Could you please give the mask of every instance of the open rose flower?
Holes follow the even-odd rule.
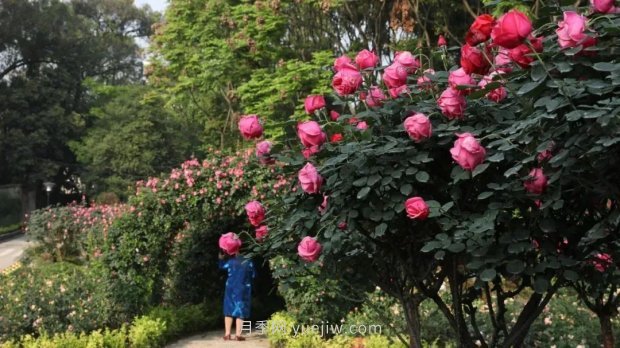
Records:
[[[306,121],[304,122],[300,122],[297,126],[297,133],[299,138],[301,142],[305,147],[320,146],[326,141],[326,135],[321,128],[317,121]]]
[[[477,166],[483,162],[486,156],[486,150],[471,133],[464,133],[460,134],[456,134],[458,138],[455,142],[453,148],[451,148],[450,152],[454,161],[458,164],[465,170],[473,171]]]
[[[400,87],[407,84],[407,69],[399,63],[395,62],[386,68],[383,73],[383,80],[386,86],[391,89]]]
[[[462,68],[460,68],[450,72],[448,79],[448,82],[451,88],[455,90],[458,94],[466,95],[470,93],[472,89],[466,88],[468,89],[457,89],[457,86],[476,85],[475,80]]]
[[[608,14],[615,13],[620,13],[620,9],[615,6],[615,0],[590,0],[593,12],[598,13]]]
[[[315,194],[319,192],[321,188],[323,181],[322,177],[317,170],[311,163],[307,163],[298,173],[298,179],[303,191],[309,194]]]
[[[453,119],[462,118],[464,114],[466,106],[466,100],[464,96],[459,93],[453,88],[449,87],[441,94],[437,101],[437,103],[442,113],[449,119]]]
[[[406,200],[405,204],[405,208],[407,215],[410,219],[424,220],[429,216],[430,210],[428,206],[422,197],[413,197]]]
[[[334,64],[333,66],[335,71],[338,72],[341,68],[345,67],[350,68],[352,65],[352,60],[348,56],[344,55],[335,59]]]
[[[501,102],[503,100],[507,97],[507,92],[505,86],[500,86],[490,91],[486,94],[486,98],[497,103]],[[479,82],[478,86],[483,89],[489,83],[493,81],[493,77],[496,73],[492,73],[491,75],[485,77]]]
[[[242,242],[237,235],[233,232],[229,232],[222,235],[219,239],[219,246],[226,254],[230,255],[234,255],[238,253],[241,246]]]
[[[503,48],[501,48],[497,53],[494,59],[495,71],[498,72],[504,72],[508,73],[512,71],[512,67],[511,65],[512,61],[509,55],[510,54],[510,50]]]
[[[311,95],[307,96],[304,102],[305,112],[311,115],[317,110],[319,110],[325,107],[326,103],[324,97],[321,95]]]
[[[267,236],[269,231],[268,226],[264,225],[263,225],[255,229],[255,235],[257,240],[260,241],[264,240]]]
[[[408,51],[404,51],[395,53],[394,61],[402,66],[406,68],[406,69],[409,74],[413,74],[420,66],[419,60]]]
[[[370,51],[366,49],[364,49],[358,53],[355,59],[355,62],[359,68],[360,69],[365,69],[372,68],[376,66],[379,60],[378,56],[373,52]]]
[[[486,74],[490,68],[491,56],[490,50],[486,48],[482,50],[474,46],[468,45],[470,44],[465,44],[461,49],[461,57],[460,62],[461,66],[465,73],[470,74]]]
[[[362,131],[366,130],[368,127],[367,123],[365,121],[361,121],[356,124],[356,129]]]
[[[565,48],[572,48],[581,45],[585,48],[596,44],[596,38],[589,36],[585,33],[586,29],[586,24],[587,18],[573,11],[565,11],[563,15],[563,20],[558,22],[558,27],[556,30],[560,47]]]
[[[482,14],[477,17],[470,27],[466,35],[465,39],[468,45],[474,46],[480,43],[487,41],[490,37],[491,32],[495,24],[495,20],[492,15],[486,14]]]
[[[403,124],[405,130],[408,134],[415,142],[419,142],[430,137],[432,134],[432,125],[428,117],[422,113],[415,113],[406,118]]]
[[[386,97],[384,93],[380,88],[376,86],[372,86],[370,89],[369,93],[365,96],[365,100],[366,104],[370,107],[377,107],[382,105],[384,100],[386,99]]]
[[[338,94],[338,95],[343,96],[349,95],[355,93],[362,83],[363,81],[361,73],[351,65],[349,65],[340,67],[338,71],[334,76],[332,82],[332,86]]]
[[[258,159],[260,163],[265,164],[270,164],[274,163],[275,160],[271,157],[271,153],[272,143],[269,141],[265,140],[257,143],[255,152]]]
[[[261,124],[258,116],[254,114],[242,116],[238,123],[238,127],[240,131],[242,136],[246,139],[250,140],[251,139],[256,139],[261,137],[263,133],[263,128]]]
[[[548,180],[543,171],[542,168],[535,168],[530,171],[528,179],[524,183],[525,190],[530,193],[538,195],[542,194],[545,190],[548,184]]]
[[[435,71],[432,69],[428,69],[424,71],[422,76],[420,76],[417,80],[417,84],[419,88],[424,89],[428,89],[432,87],[432,81],[430,77],[428,76],[435,75]]]
[[[322,248],[321,244],[317,242],[315,238],[307,236],[301,240],[298,246],[298,255],[304,260],[308,262],[315,262],[320,255]]]
[[[265,209],[261,203],[255,200],[254,201],[248,202],[245,206],[245,210],[248,217],[250,224],[254,226],[259,226],[263,221],[265,217]]]
[[[532,24],[529,18],[522,12],[513,9],[499,18],[492,30],[491,37],[495,44],[508,49],[513,48],[521,44],[532,32]]]

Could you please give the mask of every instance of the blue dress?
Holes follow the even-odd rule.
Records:
[[[225,291],[223,307],[224,316],[245,319],[250,318],[251,296],[252,281],[255,277],[255,270],[253,262],[239,255],[227,260],[219,260],[219,269],[227,270],[228,276]]]

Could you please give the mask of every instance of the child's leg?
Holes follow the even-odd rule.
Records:
[[[237,318],[236,321],[236,335],[237,337],[241,336],[242,332],[243,319],[241,318]]]
[[[225,336],[230,336],[231,332],[232,324],[233,322],[233,318],[232,317],[226,316],[225,319]]]

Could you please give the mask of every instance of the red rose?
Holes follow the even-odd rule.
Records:
[[[487,73],[489,69],[490,65],[491,57],[491,53],[487,47],[484,51],[477,48],[466,43],[461,50],[461,55],[460,64],[463,69],[468,75],[473,73],[483,75]]]
[[[493,28],[491,33],[491,37],[494,43],[505,48],[513,48],[521,44],[532,32],[532,24],[529,18],[523,13],[517,10],[512,10],[499,18],[499,19]]]
[[[509,50],[508,55],[510,59],[524,69],[528,68],[535,58],[533,56],[534,53],[529,45],[525,44],[521,44],[521,45]],[[530,38],[531,46],[539,53],[543,52],[542,38],[538,37],[539,38]]]
[[[482,42],[486,41],[490,38],[491,32],[495,23],[495,19],[491,15],[487,14],[483,14],[478,16],[472,24],[466,34],[465,39],[468,45],[474,46]]]
[[[437,43],[438,46],[441,47],[447,46],[447,42],[444,36],[443,35],[439,35]]]
[[[339,142],[343,140],[343,135],[340,133],[336,133],[331,136],[330,141],[331,143],[335,143]]]

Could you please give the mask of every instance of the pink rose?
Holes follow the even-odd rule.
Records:
[[[613,259],[610,254],[606,253],[597,253],[591,261],[597,271],[601,272],[601,273],[606,271],[613,263]]]
[[[529,18],[521,12],[513,9],[499,18],[492,30],[491,37],[494,43],[502,47],[510,49],[515,47],[522,43],[530,34],[532,31],[532,24]]]
[[[542,168],[535,168],[530,171],[528,179],[524,183],[525,190],[533,194],[539,195],[544,192],[548,184],[547,178],[544,174]]]
[[[378,56],[373,52],[370,51],[366,49],[364,49],[358,53],[355,59],[355,62],[359,68],[359,69],[364,70],[362,69],[372,68],[376,66],[379,60]]]
[[[503,48],[501,48],[498,52],[494,59],[494,64],[499,72],[511,72],[512,70],[511,64],[512,62],[511,58],[509,56],[510,50]]]
[[[586,28],[586,17],[583,16],[573,11],[565,11],[563,15],[563,21],[558,21],[558,27],[556,30],[560,47],[565,48],[572,48],[581,45],[585,48],[596,44],[596,39],[585,34]]]
[[[255,235],[257,240],[260,241],[264,240],[267,236],[269,231],[268,226],[264,225],[263,225],[255,229]]]
[[[347,226],[347,223],[343,221],[339,222],[337,226],[338,228],[338,229],[342,230],[346,230]]]
[[[435,75],[435,71],[432,69],[428,69],[424,71],[422,76],[420,76],[417,80],[417,84],[419,88],[424,89],[428,89],[432,87],[432,80],[427,76]]]
[[[356,124],[356,129],[363,131],[367,129],[368,127],[367,123],[365,121],[361,121]]]
[[[297,124],[297,133],[299,138],[301,142],[305,147],[320,146],[326,141],[326,135],[321,128],[319,124],[315,121],[306,121]]]
[[[399,63],[394,62],[384,70],[383,75],[383,80],[386,86],[390,89],[400,87],[407,84],[407,69]]]
[[[444,36],[443,35],[439,35],[437,43],[438,47],[442,47],[447,46],[447,42]]]
[[[464,114],[466,106],[466,101],[465,97],[449,86],[442,94],[441,94],[437,101],[439,107],[444,115],[449,119],[462,118]]]
[[[233,232],[228,232],[220,237],[219,242],[219,246],[226,254],[230,255],[234,255],[238,253],[242,243],[238,236]]]
[[[332,82],[332,86],[340,96],[343,96],[352,94],[359,88],[363,81],[361,73],[358,70],[351,68],[353,66],[345,66],[340,68],[333,78]]]
[[[324,97],[321,95],[308,95],[304,102],[305,112],[311,115],[314,114],[315,111],[325,107],[326,103]]]
[[[245,210],[249,220],[250,224],[254,226],[259,226],[263,221],[265,217],[265,209],[261,203],[255,200],[250,202],[245,205]]]
[[[537,154],[537,159],[539,163],[541,163],[548,160],[552,158],[553,156],[552,150],[548,149],[546,149]]]
[[[461,57],[460,62],[461,66],[465,73],[470,74],[486,74],[490,67],[490,60],[491,54],[489,49],[481,50],[474,46],[470,46],[469,44],[465,44],[461,49]]]
[[[486,96],[489,100],[499,103],[507,97],[507,92],[505,86],[500,86],[492,90],[487,93]],[[493,81],[493,77],[496,73],[492,73],[491,75],[486,76],[479,82],[478,86],[483,90],[487,84]]]
[[[299,172],[298,177],[300,183],[303,191],[309,194],[315,194],[319,192],[323,182],[323,179],[316,169],[311,163],[307,163]]]
[[[327,195],[323,195],[323,200],[321,204],[320,204],[318,208],[319,212],[321,215],[325,213],[327,210],[329,197]]]
[[[337,73],[341,68],[346,67],[351,67],[352,65],[352,61],[348,56],[344,55],[335,59],[334,64],[334,69]]]
[[[376,86],[372,86],[368,94],[365,99],[366,102],[369,107],[377,107],[382,105],[384,99],[385,101],[386,97],[382,90]]]
[[[415,142],[419,142],[430,137],[432,134],[432,125],[428,117],[422,113],[415,113],[407,117],[404,122],[403,125],[405,129],[408,134]]]
[[[301,241],[298,246],[298,255],[304,260],[308,262],[313,262],[317,260],[320,255],[322,248],[321,244],[316,241],[316,239],[308,236],[305,236]]]
[[[407,72],[411,74],[416,72],[415,71],[420,67],[420,63],[417,58],[410,53],[412,52],[406,51],[402,51],[400,52],[396,52],[394,59],[395,63],[397,63],[406,68]]]
[[[457,89],[457,86],[468,85],[476,85],[474,79],[462,68],[458,69],[450,72],[448,79],[449,86],[460,94],[466,95],[472,91],[469,89]]]
[[[263,128],[261,124],[258,116],[254,114],[242,116],[238,123],[238,127],[242,135],[246,139],[256,139],[261,137],[263,133]]]
[[[302,154],[306,160],[307,159],[308,159],[315,154],[319,153],[320,151],[320,150],[319,146],[312,146],[302,149]]]
[[[590,0],[593,12],[607,14],[616,13],[620,12],[620,9],[616,8],[615,5],[615,0]]]
[[[430,210],[428,206],[422,197],[413,197],[406,200],[405,204],[405,208],[407,215],[410,219],[414,219],[423,220],[429,216]]]
[[[388,90],[390,95],[393,99],[396,99],[397,98],[403,94],[409,94],[409,90],[407,86],[408,85],[401,85],[403,86],[392,88],[391,88]]]
[[[331,110],[330,113],[330,119],[335,122],[336,121],[337,121],[340,116],[340,115],[337,111]]]
[[[458,163],[463,169],[472,171],[480,164],[484,161],[486,154],[486,150],[474,137],[471,133],[464,133],[460,134],[457,134],[458,138],[455,142],[453,147],[450,152],[454,161]]]
[[[273,158],[272,159],[270,154],[272,145],[270,141],[265,140],[258,143],[257,143],[255,152],[257,157],[258,157],[260,163],[265,164],[269,164],[274,163],[275,160]]]

